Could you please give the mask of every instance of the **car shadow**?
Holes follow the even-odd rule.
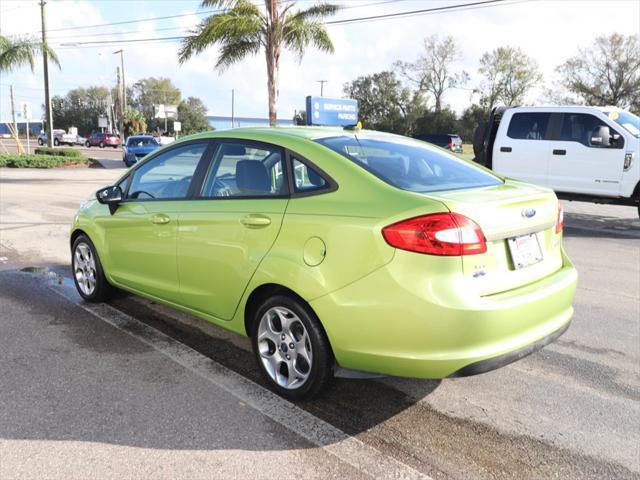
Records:
[[[3,371],[11,373],[0,380],[2,390],[13,394],[0,395],[5,415],[0,420],[0,439],[73,440],[169,450],[216,449],[272,450],[286,447],[259,441],[240,433],[229,436],[208,425],[217,421],[233,423],[235,429],[250,431],[258,421],[267,432],[271,429],[282,439],[282,427],[249,408],[240,416],[229,418],[228,411],[236,411],[238,402],[224,392],[216,393],[218,389],[192,375],[167,357],[162,357],[157,365],[150,365],[147,356],[160,357],[152,347],[126,335],[52,292],[50,285],[69,283],[71,273],[67,265],[49,268],[27,268],[23,272],[9,271],[0,272],[0,306],[6,302],[20,304],[27,317],[11,331],[11,321],[0,325],[0,332],[6,341],[26,343],[24,347],[0,360]],[[297,402],[298,406],[350,435],[359,435],[410,408],[438,388],[440,381],[416,381],[410,396],[379,380],[371,379],[337,379],[316,400]],[[156,329],[259,385],[266,386],[244,338],[233,335],[206,322],[207,332],[165,314],[152,302],[118,291],[108,303],[113,307]],[[33,348],[22,330],[35,320],[39,321],[37,335],[42,335],[50,344],[35,356],[23,355],[21,351]],[[76,370],[65,367],[67,361],[74,366],[76,357],[87,358],[86,365]],[[292,440],[285,449],[310,448],[311,444]],[[232,404],[227,407],[215,398],[221,394]]]
[[[570,237],[593,237],[623,239],[640,239],[640,220],[634,217],[630,218],[624,218],[590,214],[576,213],[565,213],[565,221],[564,226],[565,236]]]

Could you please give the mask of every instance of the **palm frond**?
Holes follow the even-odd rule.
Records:
[[[35,57],[46,51],[52,62],[60,68],[60,63],[56,54],[48,45],[44,45],[40,42],[34,39],[28,38],[20,38],[13,40],[0,35],[0,71],[10,71],[28,64],[33,72],[35,65]]]
[[[321,20],[329,16],[333,15],[339,11],[341,7],[339,5],[327,3],[319,3],[321,4],[314,5],[306,9],[299,11],[292,15],[292,17],[296,17],[303,20]]]
[[[241,40],[231,43],[227,43],[221,47],[220,54],[216,63],[216,68],[222,71],[234,64],[241,61],[247,56],[259,53],[262,44],[258,41],[252,40]]]
[[[213,15],[203,20],[196,28],[189,37],[184,40],[178,55],[179,62],[183,63],[196,54],[200,53],[211,46],[219,44],[222,50],[229,45],[241,45],[256,43],[258,48],[260,47],[264,20],[259,10],[252,4],[246,0],[238,0],[235,8],[224,13]]]
[[[326,29],[324,24],[320,21],[311,21],[295,16],[288,18],[283,30],[283,42],[286,47],[296,53],[301,60],[307,46],[312,45],[319,50],[330,53],[334,53],[334,47]]]

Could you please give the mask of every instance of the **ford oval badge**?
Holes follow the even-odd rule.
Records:
[[[525,208],[527,209],[523,209],[521,213],[523,217],[530,218],[534,217],[536,214],[536,210],[532,208]]]

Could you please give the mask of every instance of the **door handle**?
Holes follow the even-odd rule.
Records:
[[[151,222],[154,224],[166,224],[170,222],[171,221],[170,217],[164,214],[156,214],[151,217]]]
[[[271,219],[267,216],[259,214],[250,214],[243,217],[240,221],[242,224],[248,227],[264,227],[270,225]]]
[[[553,151],[553,155],[566,155],[566,150],[562,149],[554,149]]]
[[[500,150],[500,152],[504,152],[509,153],[507,152],[512,152],[512,147],[501,147]]]

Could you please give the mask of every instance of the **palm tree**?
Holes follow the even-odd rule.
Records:
[[[53,50],[47,45],[45,45],[40,41],[30,38],[19,38],[13,39],[0,35],[0,72],[8,72],[14,69],[22,66],[28,64],[33,72],[35,64],[35,57],[45,51],[54,64],[60,67],[59,59]]]
[[[280,56],[283,47],[291,50],[301,59],[307,47],[311,45],[322,51],[333,53],[334,48],[322,20],[340,9],[336,4],[320,3],[303,10],[292,11],[296,1],[266,0],[264,12],[249,0],[203,0],[200,6],[218,8],[222,11],[204,19],[183,42],[178,55],[181,65],[193,56],[216,44],[220,45],[220,54],[215,67],[221,71],[248,56],[257,54],[264,48],[267,66],[269,107],[269,121],[271,126],[276,125],[278,94],[278,77]]]

